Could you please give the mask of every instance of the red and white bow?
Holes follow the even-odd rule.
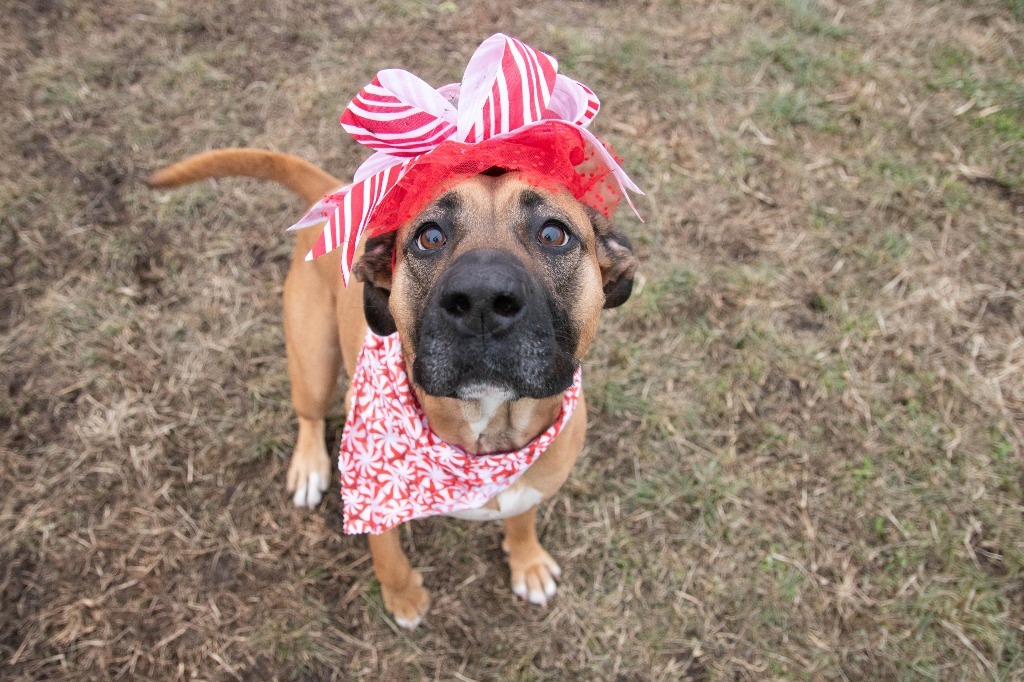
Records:
[[[595,135],[585,129],[599,111],[600,101],[589,87],[557,73],[557,60],[514,38],[496,33],[481,44],[468,63],[462,82],[435,89],[410,72],[397,69],[384,70],[354,98],[341,117],[341,125],[357,141],[377,151],[357,169],[352,183],[321,199],[290,230],[302,229],[326,220],[325,229],[306,258],[310,260],[339,248],[343,249],[341,268],[344,281],[348,282],[359,237],[373,222],[374,212],[417,159],[450,140],[470,145],[515,134],[539,123],[557,121],[575,127],[613,173],[621,194],[629,201],[626,189],[642,194]]]

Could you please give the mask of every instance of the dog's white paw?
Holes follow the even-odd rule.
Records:
[[[297,485],[293,497],[293,502],[296,507],[305,507],[312,508],[318,505],[322,500],[323,494],[327,489],[327,481],[322,481],[320,474],[313,472],[308,475],[305,482],[300,481]]]
[[[311,467],[306,460],[293,457],[288,473],[287,482],[287,491],[293,493],[293,502],[296,507],[303,508],[314,508],[321,502],[330,482],[329,461],[325,456],[322,462],[315,462]]]
[[[301,508],[313,508],[320,503],[331,481],[331,462],[327,452],[324,436],[325,426],[324,420],[309,419],[299,416],[299,426],[295,448],[292,455],[286,478],[286,490],[293,495],[294,506]]]
[[[395,616],[395,620],[396,624],[403,628],[410,630],[415,630],[422,621],[422,616],[417,616],[413,618],[406,618],[399,616]]]
[[[417,571],[413,571],[408,584],[399,588],[388,587],[381,584],[382,594],[385,607],[393,616],[396,623],[401,627],[412,630],[420,624],[429,607],[430,602],[429,593],[422,587],[423,583],[422,575]]]
[[[513,592],[519,597],[531,603],[544,607],[556,593],[557,589],[556,581],[561,575],[561,569],[555,560],[539,545],[530,552],[516,552],[510,553],[509,561],[511,570],[511,584]]]

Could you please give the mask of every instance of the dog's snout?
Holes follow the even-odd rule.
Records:
[[[496,248],[474,248],[458,255],[438,277],[430,293],[416,332],[417,343],[413,371],[413,381],[429,395],[466,399],[468,389],[493,388],[505,395],[535,398],[549,397],[567,389],[573,379],[577,333],[558,303],[557,293],[548,289],[545,282],[514,251]]]
[[[496,249],[478,249],[462,255],[454,263],[441,287],[438,304],[449,324],[463,334],[477,336],[486,334],[497,335],[510,328],[524,315],[528,304],[526,272],[522,265],[510,254]]]

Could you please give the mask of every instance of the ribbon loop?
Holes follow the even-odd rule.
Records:
[[[600,108],[600,102],[595,93],[586,86],[559,73],[556,79],[550,102],[548,103],[550,117],[572,122],[586,128],[596,116]]]
[[[449,101],[419,78],[405,71],[391,69],[383,71],[353,99],[341,117],[341,125],[354,139],[362,144],[397,157],[414,157],[429,151],[448,138],[455,129],[456,111]]]
[[[558,62],[552,57],[508,36],[495,34],[483,42],[471,58],[465,72],[460,98],[457,139],[470,143],[480,142],[496,135],[506,133],[542,119],[554,88]]]

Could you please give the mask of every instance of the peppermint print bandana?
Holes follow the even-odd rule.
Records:
[[[305,228],[327,221],[322,233],[305,259],[310,260],[337,249],[342,249],[341,268],[343,281],[347,284],[360,235],[377,236],[397,229],[454,183],[493,168],[523,172],[571,192],[577,200],[610,217],[622,196],[633,207],[626,190],[643,194],[619,165],[620,160],[587,128],[597,114],[601,104],[591,88],[559,73],[556,59],[500,32],[484,41],[470,59],[461,82],[435,89],[407,70],[385,69],[352,100],[341,117],[341,125],[356,141],[376,151],[357,169],[352,183],[322,198],[290,230]]]
[[[554,424],[523,448],[515,451],[475,455],[442,440],[433,432],[410,386],[398,334],[382,337],[368,330],[352,380],[352,397],[340,448],[339,465],[344,513],[344,532],[348,534],[379,534],[404,522],[423,517],[478,508],[513,484],[560,433],[576,408],[581,384],[581,369],[577,368],[572,386],[563,394],[561,413]]]

